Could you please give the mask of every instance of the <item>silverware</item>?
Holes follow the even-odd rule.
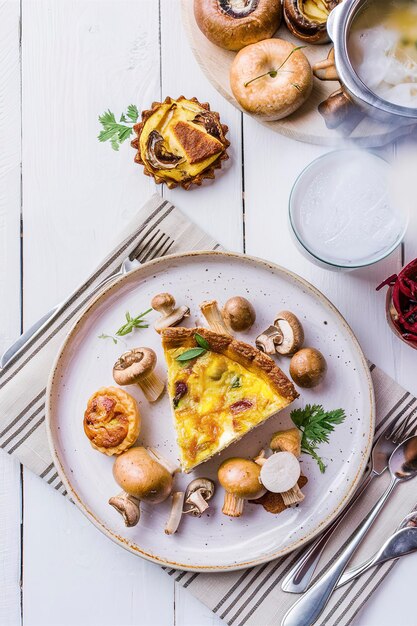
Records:
[[[412,411],[406,418],[387,426],[374,442],[371,453],[371,464],[370,469],[347,506],[328,528],[311,544],[301,554],[284,579],[281,586],[282,590],[291,593],[302,593],[308,588],[324,549],[336,529],[375,477],[379,476],[387,469],[390,456],[397,445],[408,437],[416,433],[417,425],[417,418],[416,411]]]
[[[388,467],[391,475],[391,480],[388,487],[368,514],[351,536],[348,543],[331,566],[291,608],[284,617],[281,626],[311,626],[319,617],[326,605],[338,583],[348,563],[363,540],[393,491],[399,483],[414,478],[417,474],[417,435],[404,441],[395,449],[390,458]]]
[[[168,252],[174,243],[172,239],[158,229],[148,239],[149,231],[143,236],[137,245],[128,256],[123,261],[118,269],[112,274],[104,279],[90,291],[89,296],[91,297],[99,292],[103,287],[129,272],[137,266],[160,256],[165,256]],[[57,318],[67,305],[68,299],[57,305],[37,321],[12,344],[3,354],[0,359],[0,370],[4,369],[7,365],[12,363],[29,343],[35,341]]]
[[[348,570],[341,577],[337,585],[338,588],[350,582],[372,568],[387,561],[397,559],[412,552],[417,551],[417,513],[414,511],[406,516],[398,527],[373,556],[359,565]]]

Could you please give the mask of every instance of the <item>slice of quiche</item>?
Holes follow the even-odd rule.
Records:
[[[218,334],[204,328],[193,328],[171,327],[162,331],[162,342],[168,369],[168,390],[173,411],[182,468],[186,473],[210,458],[291,403],[298,395],[292,383],[270,357],[251,346],[228,336]]]

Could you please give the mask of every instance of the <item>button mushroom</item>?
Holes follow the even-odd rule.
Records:
[[[168,463],[166,468],[161,462],[161,457],[157,457],[149,450],[142,447],[133,447],[116,458],[113,467],[113,475],[117,483],[124,491],[120,494],[110,499],[109,503],[123,515],[126,525],[133,526],[140,520],[140,501],[157,504],[167,499],[171,492],[173,483],[172,468]]]
[[[223,318],[229,328],[236,332],[246,331],[250,329],[254,323],[256,318],[256,313],[254,308],[250,302],[246,298],[239,296],[235,296],[228,299],[223,308],[222,313]]]
[[[272,437],[270,444],[270,449],[275,452],[282,451],[287,451],[292,453],[298,458],[301,454],[301,431],[297,428],[292,428],[290,429],[276,432]]]
[[[214,482],[206,478],[196,478],[188,486],[185,493],[185,498],[184,513],[185,513],[200,517],[205,510],[209,508],[208,502],[214,493]]]
[[[256,499],[262,496],[266,490],[260,482],[260,478],[261,468],[254,461],[242,458],[232,458],[223,462],[218,469],[218,478],[220,483],[225,490],[225,497],[222,511],[226,515],[233,517],[240,517],[242,514],[245,500],[252,499]]]
[[[151,303],[152,308],[162,314],[160,318],[155,322],[154,327],[159,334],[164,329],[178,324],[186,317],[190,315],[190,308],[184,305],[176,308],[176,303],[174,297],[170,294],[165,292],[155,295],[152,300]]]
[[[146,397],[149,402],[154,402],[160,397],[164,390],[165,384],[154,372],[157,360],[156,354],[152,349],[143,347],[132,349],[122,354],[113,367],[113,377],[116,383],[122,386],[136,384],[140,386]]]
[[[210,301],[205,301],[200,304],[200,309],[206,320],[211,330],[217,333],[226,335],[231,336],[231,334],[227,328],[219,308],[216,300],[212,300]]]
[[[306,388],[312,388],[321,383],[327,370],[327,364],[325,359],[321,352],[314,348],[305,348],[298,351],[292,358],[290,362],[290,374],[295,383],[301,387]]]
[[[296,316],[291,311],[282,311],[278,313],[273,326],[271,326],[258,336],[256,340],[256,346],[261,350],[269,354],[289,355],[293,354],[302,347],[304,340],[304,333],[302,325]]]

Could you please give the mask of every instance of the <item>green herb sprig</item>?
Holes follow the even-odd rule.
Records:
[[[210,350],[210,346],[208,342],[201,334],[195,333],[194,338],[199,347],[192,348],[185,351],[175,359],[180,362],[185,362],[196,358],[204,354]]]
[[[335,426],[342,423],[347,418],[343,409],[338,409],[330,411],[325,411],[322,405],[308,404],[302,409],[294,409],[290,415],[292,420],[295,425],[302,433],[301,446],[301,451],[313,457],[318,464],[321,472],[325,472],[326,466],[316,451],[320,443],[328,443],[330,433],[334,431]]]
[[[103,128],[103,130],[99,133],[98,138],[100,142],[110,141],[112,148],[118,152],[120,145],[130,137],[133,131],[133,126],[137,121],[139,114],[138,108],[132,104],[128,106],[126,113],[122,113],[118,123],[114,114],[114,113],[109,110],[103,113],[98,119]]]
[[[116,337],[121,337],[126,335],[130,333],[135,329],[148,328],[149,325],[144,318],[148,314],[153,310],[149,309],[133,318],[128,311],[125,315],[126,321],[115,333],[116,336],[103,333],[98,338],[105,339],[111,339],[116,345],[118,341]]]
[[[292,55],[297,51],[302,49],[307,46],[298,46],[293,48],[278,68],[270,70],[244,83],[244,87],[248,87],[252,83],[257,80],[268,75],[272,78],[275,78],[279,72],[287,62]],[[296,89],[300,90],[299,86],[295,83],[291,83]]]

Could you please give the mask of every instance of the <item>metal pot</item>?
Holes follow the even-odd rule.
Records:
[[[344,0],[341,4],[337,5],[330,14],[327,24],[328,33],[334,44],[335,56],[335,64],[339,79],[346,92],[358,106],[364,109],[367,114],[382,121],[397,125],[415,124],[417,120],[417,108],[405,107],[384,100],[371,91],[362,81],[356,73],[349,59],[348,46],[348,39],[351,26],[355,17],[368,0]]]

